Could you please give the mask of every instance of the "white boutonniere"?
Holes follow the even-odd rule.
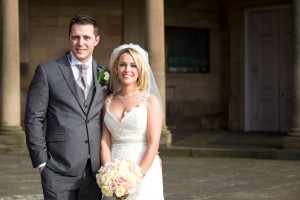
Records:
[[[99,83],[103,85],[107,85],[109,82],[110,76],[109,72],[102,68],[97,68],[97,83]]]

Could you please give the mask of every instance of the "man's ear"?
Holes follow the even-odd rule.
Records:
[[[93,46],[97,46],[99,44],[100,40],[100,36],[96,36],[95,40],[96,42],[97,43]]]

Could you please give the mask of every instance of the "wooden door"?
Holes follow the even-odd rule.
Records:
[[[248,42],[248,67],[246,70],[246,106],[249,106],[246,110],[246,131],[253,131],[285,132],[289,129],[291,110],[290,111],[291,91],[292,48],[291,33],[291,12],[290,7],[280,8],[249,12],[248,19],[248,29],[249,33]]]

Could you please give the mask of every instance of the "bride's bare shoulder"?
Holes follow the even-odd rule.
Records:
[[[150,108],[151,108],[155,107],[160,106],[159,100],[158,99],[155,95],[149,94],[145,97],[147,97],[146,101],[148,106],[150,106]]]

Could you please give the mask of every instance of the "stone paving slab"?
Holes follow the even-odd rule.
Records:
[[[300,200],[300,161],[254,159],[228,158],[172,157],[163,158],[164,168],[165,200],[180,200],[184,199],[195,200]]]
[[[166,200],[263,200],[300,200],[300,160],[281,160],[219,157],[170,157],[162,156],[163,164],[164,190]],[[8,151],[4,153],[0,153],[0,200],[39,200],[43,199],[41,194],[40,177],[36,169],[32,169],[28,154],[21,151],[17,153]]]

